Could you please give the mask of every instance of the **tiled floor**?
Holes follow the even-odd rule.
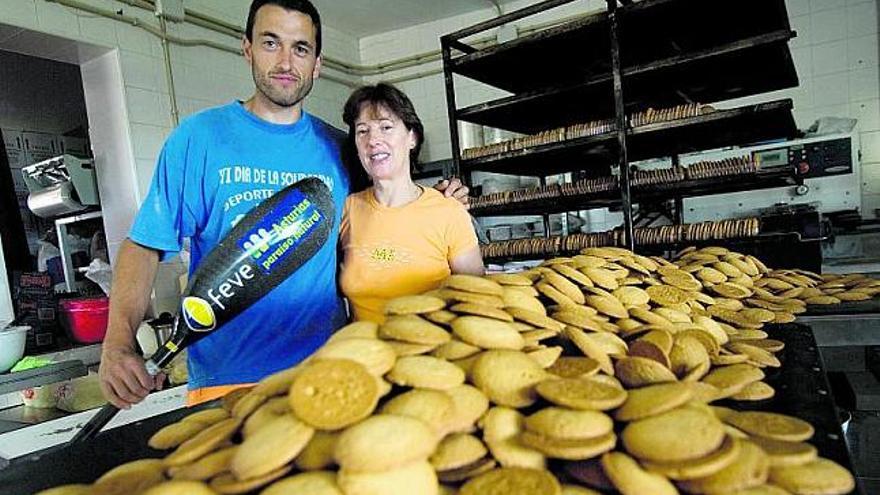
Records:
[[[855,411],[847,431],[846,438],[857,474],[861,482],[866,495],[880,495],[880,411]]]

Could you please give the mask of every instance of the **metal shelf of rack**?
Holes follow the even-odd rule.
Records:
[[[702,179],[695,179],[641,187],[632,187],[633,203],[653,202],[683,197],[694,197],[743,191],[795,186],[800,182],[794,170],[775,170],[768,172],[760,172],[752,174]],[[619,190],[605,192],[516,202],[497,206],[474,208],[470,210],[471,214],[478,217],[499,216],[517,216],[531,214],[536,210],[551,214],[619,206],[621,201]]]

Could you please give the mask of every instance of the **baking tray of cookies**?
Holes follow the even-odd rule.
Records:
[[[773,369],[767,367],[765,381],[776,390],[776,395],[769,400],[751,402],[745,401],[721,401],[717,404],[739,410],[758,410],[792,415],[807,421],[815,427],[815,433],[809,442],[818,449],[820,456],[833,460],[855,473],[824,366],[811,327],[801,324],[791,323],[787,324],[770,324],[764,328],[772,339],[779,340],[785,344],[783,351],[777,354],[783,366]],[[865,493],[857,487],[853,494]]]
[[[837,304],[823,305],[814,305],[810,306],[805,316],[829,316],[842,315],[840,316],[853,315],[880,314],[880,300],[874,299],[863,301],[843,301]]]
[[[138,459],[162,457],[164,453],[147,447],[146,440],[163,427],[176,422],[182,418],[198,410],[217,407],[219,401],[214,401],[191,408],[182,408],[103,432],[90,441],[71,445],[62,445],[13,460],[7,467],[0,469],[0,491],[5,495],[29,495],[47,488],[64,484],[77,483],[90,483],[103,473],[120,464]]]

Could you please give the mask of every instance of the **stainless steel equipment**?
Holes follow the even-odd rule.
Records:
[[[764,171],[780,168],[797,168],[800,175],[805,179],[802,185],[684,199],[684,217],[687,222],[693,222],[759,214],[760,209],[776,205],[813,204],[820,213],[847,210],[861,210],[861,172],[858,133],[850,133],[791,140],[783,142],[690,154],[681,156],[681,164],[688,165],[699,161],[748,156]]]
[[[97,184],[93,161],[66,154],[40,162],[22,168],[22,174],[29,192],[28,207],[36,215],[45,218],[53,218],[78,212],[99,204]]]

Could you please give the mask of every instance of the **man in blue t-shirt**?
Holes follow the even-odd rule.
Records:
[[[253,0],[242,47],[257,89],[250,99],[206,110],[185,120],[168,138],[159,158],[153,181],[126,241],[120,246],[112,286],[110,319],[103,347],[99,373],[104,396],[117,407],[128,408],[161,384],[161,377],[150,377],[135,347],[135,333],[145,312],[159,261],[179,253],[186,238],[191,242],[191,272],[238,220],[263,200],[289,184],[306,177],[319,177],[331,190],[337,214],[329,241],[297,272],[219,330],[193,344],[188,351],[190,405],[220,397],[236,387],[251,384],[272,373],[295,364],[313,352],[346,320],[336,286],[338,228],[344,201],[361,170],[346,171],[340,156],[342,133],[304,111],[302,105],[321,69],[321,37],[319,13],[308,0]],[[461,199],[468,191],[454,179],[445,192]]]

